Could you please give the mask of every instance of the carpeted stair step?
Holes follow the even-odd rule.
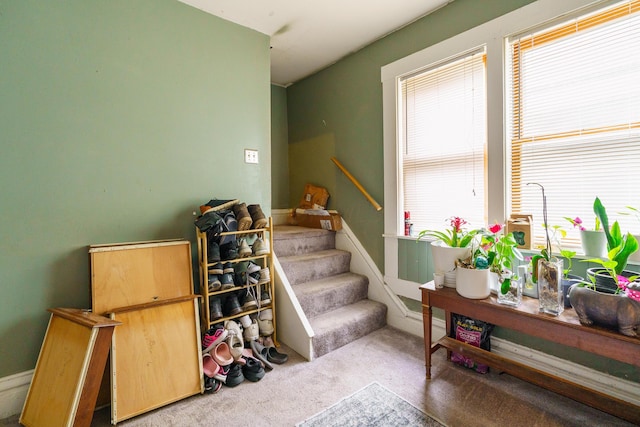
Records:
[[[334,310],[345,305],[349,305],[367,298],[369,281],[366,276],[350,272],[340,274],[308,282],[295,285],[293,289],[304,312],[309,319],[329,311]]]
[[[315,357],[319,357],[362,337],[380,328],[386,324],[386,315],[387,309],[386,305],[367,299],[325,313],[309,320],[315,334],[313,338],[313,345]]]
[[[343,273],[350,271],[351,252],[335,249],[329,249],[298,255],[279,257],[280,264],[285,272],[291,285],[295,285]]]
[[[274,253],[279,257],[283,257],[307,253],[335,248],[335,231],[321,229],[284,225],[274,226],[273,247]]]

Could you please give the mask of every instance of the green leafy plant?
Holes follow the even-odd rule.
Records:
[[[614,278],[619,275],[626,267],[629,256],[638,250],[639,245],[637,239],[630,233],[623,235],[620,228],[618,221],[614,221],[609,227],[609,219],[605,208],[599,198],[596,196],[593,207],[594,212],[601,223],[607,240],[607,251],[608,265],[612,266],[615,275],[611,274]],[[585,260],[601,264],[604,266],[604,263],[593,260]],[[615,265],[610,263],[615,261]]]
[[[465,230],[464,226],[468,224],[467,221],[459,217],[452,217],[448,219],[450,227],[444,231],[428,230],[422,230],[417,237],[417,241],[418,241],[425,237],[430,237],[441,241],[445,244],[451,247],[469,247],[476,235],[481,230]]]

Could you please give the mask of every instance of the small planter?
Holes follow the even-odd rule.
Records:
[[[635,337],[637,336],[635,329],[640,326],[640,302],[628,297],[625,293],[616,295],[595,291],[585,287],[573,286],[570,291],[570,298],[579,320],[581,324],[586,326],[597,325],[613,329],[626,336]]]
[[[502,274],[498,281],[497,298],[498,303],[515,307],[519,306],[522,300],[523,280],[520,278],[516,281],[510,271]]]
[[[581,230],[580,232],[582,249],[585,255],[589,257],[596,257],[603,258],[607,256],[606,243],[606,237],[604,231]]]
[[[445,275],[444,280],[444,286],[455,288],[457,280],[456,277],[456,260],[460,259],[464,259],[470,256],[471,252],[470,248],[451,247],[446,245],[441,241],[435,241],[431,243],[431,253],[434,265],[434,273],[442,273]]]
[[[564,302],[561,284],[563,269],[563,259],[553,259],[549,261],[542,259],[538,259],[538,274],[537,278],[539,299],[539,311],[545,313],[557,316],[564,311]]]
[[[470,269],[458,267],[456,281],[456,290],[458,294],[466,298],[475,299],[484,299],[490,296],[491,291],[489,277],[489,269]]]
[[[579,276],[569,274],[568,277],[562,279],[561,286],[562,284],[562,289],[565,308],[572,308],[570,301],[569,291],[572,285],[585,281],[583,280],[585,279]]]
[[[613,294],[617,293],[618,287],[615,281],[605,269],[600,267],[596,267],[587,269],[587,276],[590,282],[593,282],[593,278],[595,278],[596,291],[604,293]],[[640,275],[640,273],[632,271],[627,270],[623,270],[621,273],[622,276],[629,277],[633,276]]]

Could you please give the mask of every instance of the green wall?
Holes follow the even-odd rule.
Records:
[[[269,37],[220,19],[174,0],[62,0],[56,1],[0,0],[0,128],[2,132],[2,154],[0,158],[1,218],[0,231],[0,377],[34,368],[49,316],[47,307],[90,307],[90,286],[87,245],[169,238],[195,239],[193,211],[211,198],[237,198],[250,203],[260,203],[268,215],[271,209],[270,160],[270,78]],[[259,149],[261,165],[246,165],[243,161],[244,148]]]
[[[272,84],[271,89],[271,166],[272,175],[271,178],[272,191],[271,200],[272,208],[277,209],[285,209],[293,207],[289,205],[289,175],[288,152],[288,126],[287,119],[286,88]]]

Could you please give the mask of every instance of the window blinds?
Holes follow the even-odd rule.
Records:
[[[593,201],[597,195],[606,207],[611,221],[618,219],[624,232],[640,233],[640,219],[619,214],[628,206],[640,207],[640,0],[625,2],[542,31],[513,38],[508,44],[511,66],[510,80],[511,108],[510,114],[511,156],[511,210],[516,213],[532,213],[537,224],[542,224],[542,198],[538,186],[527,186],[531,181],[544,185],[548,206],[549,226],[559,225],[569,231],[567,243],[578,244],[578,234],[563,217],[580,217],[587,227],[594,227]],[[543,228],[538,226],[536,242],[542,242]]]
[[[402,170],[400,174],[403,202],[398,205],[410,212],[415,231],[427,229],[443,230],[447,219],[453,216],[459,216],[470,222],[475,228],[485,225],[486,95],[484,49],[480,49],[400,80],[401,96],[399,108],[401,141],[399,157]]]

